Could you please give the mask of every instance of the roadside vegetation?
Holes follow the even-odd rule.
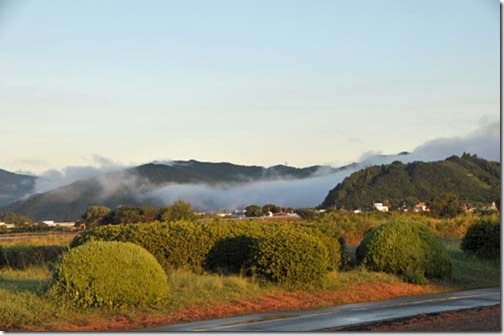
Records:
[[[130,224],[100,225],[84,231],[74,239],[70,236],[33,237],[17,240],[0,240],[0,330],[106,330],[139,329],[146,326],[271,310],[316,307],[377,300],[403,296],[500,285],[500,260],[493,257],[481,257],[472,249],[461,249],[462,241],[471,228],[484,224],[483,233],[476,234],[479,242],[491,230],[484,221],[499,226],[499,215],[461,214],[453,218],[438,218],[412,213],[367,213],[357,214],[333,211],[311,220],[277,222],[264,220],[234,220],[177,221]],[[102,266],[102,274],[109,268],[114,274],[92,279],[99,288],[107,287],[107,280],[122,281],[120,273],[128,273],[128,277],[136,276],[135,285],[126,288],[137,292],[142,283],[152,278],[150,270],[127,271],[119,268],[138,261],[131,259],[117,264],[115,255],[104,259],[92,250],[105,248],[113,254],[124,244],[143,250],[152,260],[148,262],[155,273],[162,273],[167,282],[156,285],[156,292],[165,285],[163,292],[149,300],[142,300],[145,295],[131,295],[132,300],[114,303],[92,292],[87,293],[84,305],[75,295],[76,290],[61,278],[74,278],[94,266]],[[375,239],[388,234],[404,238],[403,247],[417,245],[411,249],[418,261],[414,268],[403,267],[400,256],[385,262],[388,266],[378,267],[373,262],[392,255],[383,252],[387,238]],[[82,248],[86,249],[88,264],[68,260]],[[33,255],[38,249],[47,250],[34,260]],[[85,276],[80,279],[83,284],[92,280]],[[438,264],[436,272],[432,270],[431,264]],[[51,254],[48,250],[58,250],[58,254]]]

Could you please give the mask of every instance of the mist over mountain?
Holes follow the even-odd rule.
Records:
[[[98,155],[93,156],[94,166],[69,166],[60,171],[50,170],[37,177],[17,175],[4,171],[0,177],[0,211],[11,211],[30,216],[34,220],[48,219],[63,220],[77,220],[88,206],[101,204],[113,208],[120,205],[148,205],[163,206],[180,199],[191,202],[195,208],[202,211],[231,210],[251,204],[275,203],[286,207],[314,207],[324,203],[327,207],[340,202],[340,195],[333,199],[326,195],[352,173],[374,166],[388,165],[396,161],[403,164],[419,162],[437,162],[453,155],[461,156],[465,151],[473,153],[486,160],[500,161],[500,122],[485,123],[465,136],[435,139],[427,141],[410,152],[389,155],[376,151],[365,152],[357,162],[338,168],[318,165],[302,168],[278,165],[267,168],[259,166],[246,166],[229,163],[212,163],[193,160],[187,161],[158,161],[138,166],[125,166]],[[457,181],[471,187],[483,185],[463,178]],[[445,185],[443,180],[439,180],[439,193],[446,186],[446,190],[450,190],[451,185]],[[397,181],[392,178],[382,185],[386,190],[388,184],[392,185]],[[382,197],[388,194],[374,193],[373,197]],[[359,185],[365,191],[369,185]],[[428,194],[421,194],[421,200]],[[443,168],[442,173],[449,171]],[[486,195],[483,200],[490,199]]]
[[[35,185],[37,177],[29,175],[19,174],[14,173],[4,170],[0,169],[0,206],[3,206],[26,196],[34,192]]]
[[[283,204],[316,204],[320,199],[320,195],[325,193],[327,186],[343,178],[342,171],[355,169],[354,164],[340,169],[327,166],[312,166],[305,168],[297,168],[281,165],[266,168],[258,166],[245,166],[228,163],[210,163],[191,160],[187,161],[156,162],[122,170],[109,172],[34,195],[25,200],[18,201],[2,209],[26,215],[35,220],[49,219],[62,220],[77,220],[88,206],[100,204],[113,208],[120,205],[151,205],[162,206],[179,199],[189,201],[199,210],[233,209],[257,201],[261,202],[270,200]],[[319,196],[307,201],[307,197],[311,197],[316,194]],[[301,180],[311,180],[312,182],[304,184]],[[312,190],[308,188],[312,185],[318,185]]]

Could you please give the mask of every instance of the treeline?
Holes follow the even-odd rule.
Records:
[[[35,233],[40,232],[65,232],[69,230],[69,228],[57,226],[49,226],[44,223],[36,223],[26,216],[14,213],[0,213],[0,222],[3,224],[0,224],[0,234],[7,233],[20,233],[31,232]]]
[[[274,215],[288,214],[295,213],[295,209],[289,207],[287,208],[282,207],[275,204],[267,204],[262,206],[256,205],[250,205],[245,208],[245,216],[250,217],[259,217],[267,215],[270,213]]]
[[[20,227],[29,226],[33,224],[32,220],[26,216],[14,213],[4,213],[0,212],[0,222],[2,222],[6,224],[12,224],[16,226],[16,227]]]
[[[151,222],[155,221],[168,222],[184,220],[189,221],[195,220],[197,216],[191,204],[183,201],[177,201],[171,205],[166,207],[158,208],[147,206],[138,207],[126,206],[121,206],[113,210],[104,206],[90,206],[82,216],[81,223],[85,224],[88,229],[96,226],[112,224],[125,224]]]

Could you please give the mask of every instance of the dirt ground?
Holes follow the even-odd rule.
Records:
[[[501,311],[500,305],[495,306],[470,309],[429,314],[424,314],[412,317],[393,320],[346,327],[327,329],[324,331],[342,331],[346,332],[353,331],[358,331],[395,332],[501,332]]]

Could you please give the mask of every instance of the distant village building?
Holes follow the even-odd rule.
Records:
[[[482,213],[489,213],[493,212],[498,211],[498,209],[495,202],[492,202],[491,206],[483,208],[479,211]]]
[[[56,222],[52,220],[46,220],[41,222],[47,225],[47,226],[54,227],[58,226],[63,227],[70,228],[74,228],[76,223],[74,222]]]
[[[379,202],[376,202],[373,204],[375,209],[382,212],[388,212],[389,209],[388,206],[384,206],[383,203]]]
[[[9,224],[5,222],[0,222],[0,227],[4,227],[8,229],[14,228],[16,226],[13,224]]]
[[[243,210],[236,210],[232,213],[231,218],[244,218],[245,216],[245,212],[247,211]]]
[[[430,212],[430,210],[426,204],[425,202],[420,202],[416,204],[414,208],[414,212]]]
[[[469,212],[474,213],[477,211],[477,208],[468,204],[464,204],[463,209],[465,212]]]

